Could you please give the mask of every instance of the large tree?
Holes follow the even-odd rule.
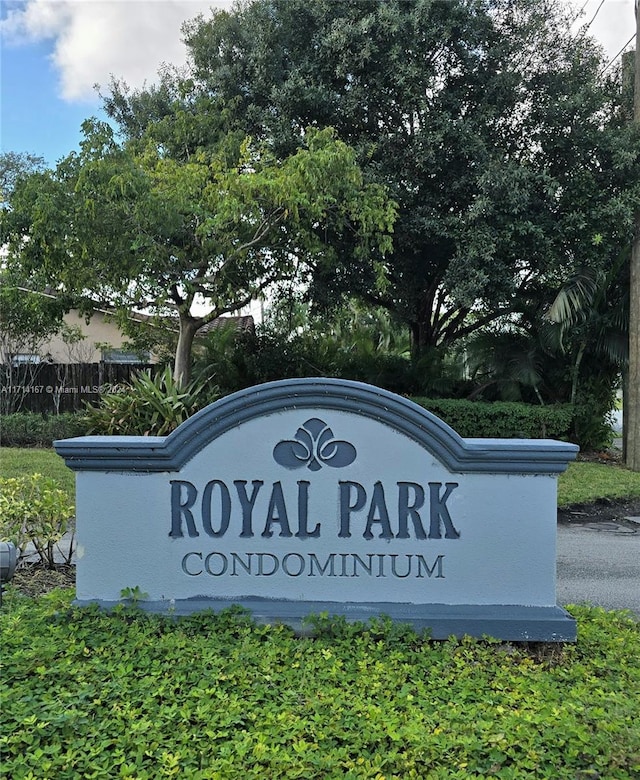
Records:
[[[389,264],[389,285],[383,294],[371,283],[373,277],[352,267],[350,242],[335,236],[334,245],[341,260],[313,278],[313,291],[319,298],[349,288],[399,314],[410,327],[415,352],[452,342],[517,308],[516,299],[541,282],[557,287],[583,266],[607,266],[631,236],[631,205],[639,200],[638,138],[623,115],[616,67],[605,69],[602,53],[588,37],[569,28],[575,11],[559,0],[253,0],[186,25],[185,36],[192,58],[189,88],[203,100],[224,100],[231,126],[271,144],[277,155],[288,155],[302,143],[307,125],[330,126],[357,151],[368,180],[387,185],[400,207]],[[132,134],[136,132],[135,115],[153,104],[149,95],[131,100],[115,87],[109,109]]]
[[[164,95],[160,87],[162,111],[146,114],[141,132],[119,142],[108,125],[89,120],[84,126],[85,136],[80,153],[72,153],[53,170],[35,174],[19,182],[3,215],[3,238],[9,242],[9,264],[25,276],[39,273],[68,291],[91,291],[93,298],[107,300],[121,310],[140,309],[168,316],[179,330],[174,370],[177,381],[188,381],[192,344],[197,330],[213,319],[244,306],[269,286],[286,279],[305,280],[317,265],[331,266],[335,252],[325,234],[348,236],[357,248],[356,261],[368,268],[371,250],[380,253],[389,248],[395,208],[379,184],[365,184],[353,151],[329,129],[306,131],[303,144],[293,154],[277,160],[272,153],[224,129],[220,112],[206,119],[178,97]]]

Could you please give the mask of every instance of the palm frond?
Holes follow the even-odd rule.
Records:
[[[628,359],[629,353],[629,345],[628,338],[625,332],[612,332],[608,331],[600,334],[595,346],[595,351],[604,356],[613,364],[619,366],[625,365]]]
[[[581,269],[563,285],[545,315],[545,319],[553,323],[569,326],[583,320],[586,316],[589,308],[598,289],[600,279],[598,273],[593,269],[585,267]]]

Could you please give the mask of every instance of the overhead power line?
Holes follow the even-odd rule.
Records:
[[[591,25],[595,20],[605,1],[606,0],[601,0],[601,1],[594,15],[591,20],[581,31],[583,35],[587,32]]]
[[[630,43],[637,37],[635,32],[631,37],[622,47],[619,51],[607,64],[600,72],[599,75],[603,75],[606,70],[612,65],[625,50]]]
[[[586,0],[582,7],[580,9],[576,14],[571,23],[573,24],[577,19],[579,19],[586,8],[587,5],[589,4],[590,0]]]

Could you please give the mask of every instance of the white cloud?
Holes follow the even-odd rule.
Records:
[[[181,43],[181,23],[202,13],[208,18],[211,7],[229,7],[232,0],[211,0],[204,2],[197,0],[28,0],[25,4],[9,10],[2,24],[4,36],[17,44],[43,40],[53,40],[52,61],[59,75],[61,97],[68,101],[95,100],[94,84],[106,85],[111,75],[124,79],[130,86],[137,87],[154,80],[162,63],[180,65],[185,62],[185,46]]]
[[[232,0],[66,0],[28,0],[21,2],[6,0],[2,30],[7,39],[25,43],[30,41],[51,40],[53,44],[52,61],[59,76],[61,97],[68,101],[95,100],[94,84],[106,85],[111,75],[122,78],[134,88],[155,80],[159,66],[165,62],[180,66],[185,62],[185,49],[181,41],[180,27],[183,21],[202,13],[208,17],[210,7],[231,7]],[[577,10],[585,5],[583,24],[598,13],[589,31],[602,43],[609,57],[614,56],[633,33],[633,0],[605,0],[598,12],[600,0],[566,0]]]

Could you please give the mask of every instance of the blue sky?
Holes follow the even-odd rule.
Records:
[[[100,114],[99,101],[67,101],[60,98],[57,73],[50,63],[51,42],[36,42],[7,51],[3,49],[1,79],[1,116],[2,150],[27,152],[43,156],[51,166],[77,146],[81,138],[80,128],[82,123],[88,116]]]
[[[90,116],[103,117],[100,100],[94,88],[96,82],[105,88],[113,74],[136,88],[152,81],[163,61],[178,65],[183,63],[185,50],[181,42],[180,23],[201,13],[208,17],[211,6],[223,7],[231,5],[231,0],[54,0],[0,0],[2,24],[0,146],[3,151],[27,152],[41,156],[51,165],[77,147],[81,138],[81,123]]]
[[[79,146],[81,122],[93,115],[100,116],[100,101],[92,87],[96,83],[106,86],[112,73],[134,86],[152,81],[162,61],[178,64],[183,63],[184,51],[180,41],[180,23],[201,13],[208,17],[210,5],[229,6],[232,0],[75,0],[0,0],[2,24],[0,143],[2,151],[27,152],[42,156],[51,165]],[[610,58],[617,54],[634,32],[633,0],[575,0],[576,9],[584,6],[583,23],[595,17],[589,31],[602,43]]]

